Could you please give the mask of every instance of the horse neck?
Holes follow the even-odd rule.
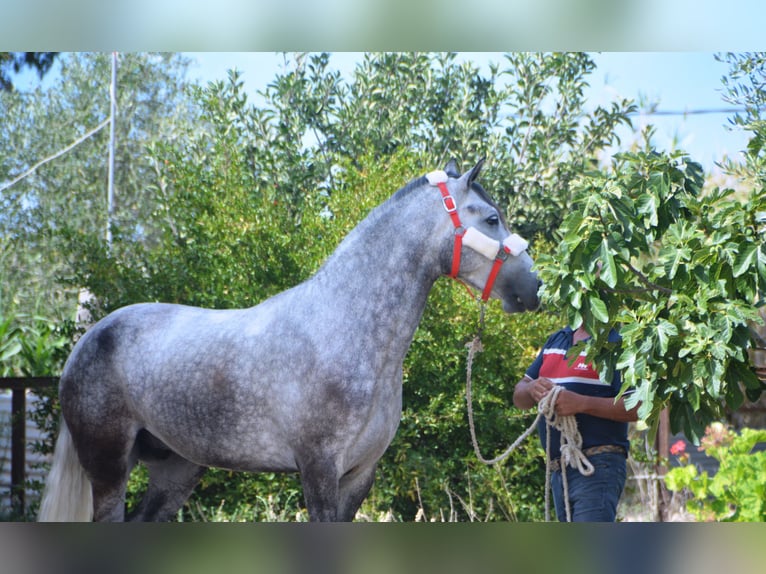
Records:
[[[403,338],[408,346],[420,320],[431,288],[442,272],[439,262],[439,246],[435,231],[442,217],[442,224],[450,222],[439,208],[438,201],[430,202],[413,194],[428,192],[415,190],[405,198],[391,199],[377,208],[347,236],[314,278],[315,286],[336,310],[341,309],[363,330],[380,339]]]

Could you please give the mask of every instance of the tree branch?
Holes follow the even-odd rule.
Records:
[[[673,290],[669,288],[664,287],[651,282],[646,276],[633,266],[630,262],[626,262],[628,267],[639,279],[639,280],[651,290],[657,290],[663,293],[668,294],[672,294]]]

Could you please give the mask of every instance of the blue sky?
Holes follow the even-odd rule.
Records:
[[[734,108],[723,101],[721,77],[728,72],[727,66],[715,60],[713,52],[603,52],[592,54],[597,67],[590,79],[589,106],[603,105],[617,98],[643,99],[658,103],[657,110],[687,113],[673,116],[640,116],[634,118],[634,125],[653,124],[656,128],[655,144],[659,149],[670,150],[675,140],[677,146],[686,151],[708,171],[715,170],[715,162],[727,155],[735,159],[747,143],[747,133],[728,130],[728,120],[734,113],[687,114],[691,111]],[[227,70],[235,68],[242,72],[245,85],[254,98],[257,90],[263,90],[279,71],[283,69],[284,55],[271,52],[252,52],[236,53],[214,52],[188,54],[194,61],[190,68],[190,76],[205,81],[225,79]],[[331,55],[330,65],[343,73],[350,73],[361,57],[359,53],[337,52]],[[480,65],[490,62],[502,63],[502,54],[470,52],[459,55]],[[628,130],[622,136],[623,143],[629,143],[632,137]]]

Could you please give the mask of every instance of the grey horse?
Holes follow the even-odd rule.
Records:
[[[502,301],[505,312],[532,310],[538,306],[538,282],[530,256],[523,250],[498,249],[497,260],[485,254],[487,244],[501,246],[511,236],[500,210],[476,180],[484,160],[461,176],[453,160],[442,170],[412,180],[374,210],[348,235],[313,277],[247,310],[212,310],[162,303],[132,305],[113,312],[93,326],[77,343],[62,372],[59,391],[63,418],[39,518],[44,521],[71,520],[125,521],[125,489],[131,469],[140,460],[149,468],[149,485],[131,520],[168,520],[174,517],[208,467],[254,472],[299,472],[308,514],[312,521],[352,521],[372,485],[377,463],[395,435],[402,412],[402,364],[421,318],[431,288],[439,277],[453,273],[462,281]],[[467,228],[482,239],[482,247],[454,244]]]

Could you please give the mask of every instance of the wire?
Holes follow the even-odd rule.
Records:
[[[746,113],[748,110],[744,108],[713,108],[711,109],[690,110],[682,111],[663,110],[645,111],[638,111],[629,113],[628,115],[659,116],[680,116],[695,115],[718,114]]]

